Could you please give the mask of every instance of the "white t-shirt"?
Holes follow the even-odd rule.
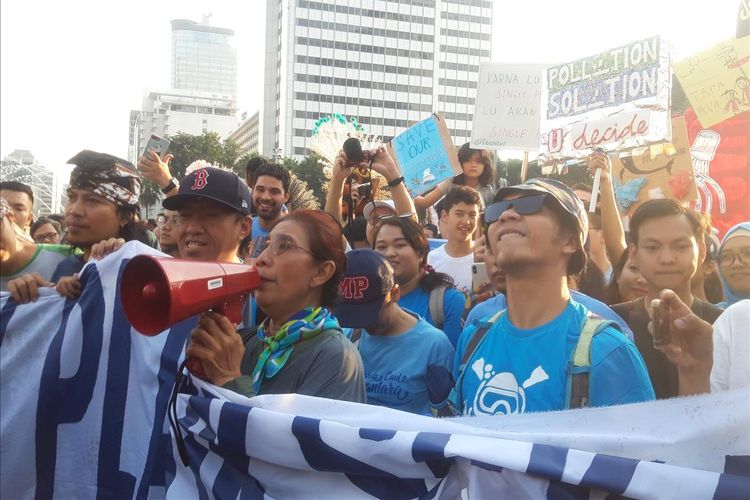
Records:
[[[429,252],[428,257],[428,264],[432,266],[436,271],[447,274],[452,277],[456,284],[457,288],[465,290],[472,290],[472,269],[471,267],[474,263],[474,257],[473,252],[463,257],[453,257],[448,254],[445,249],[445,245]]]
[[[730,306],[713,324],[713,366],[710,378],[712,392],[716,391],[750,387],[750,335],[748,331],[748,325],[750,325],[750,299],[744,299]]]

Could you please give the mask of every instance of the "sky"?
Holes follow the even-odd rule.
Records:
[[[238,102],[240,111],[257,112],[262,100],[266,2],[262,0],[160,0],[156,1],[2,0],[0,7],[0,158],[17,149],[29,149],[43,166],[66,170],[65,161],[84,148],[126,157],[129,110],[140,109],[143,89],[170,87],[171,19],[183,18],[198,21],[211,12],[210,25],[234,29],[238,57]],[[601,0],[494,0],[492,62],[562,63],[657,34],[670,41],[674,62],[733,35],[740,0],[712,0],[710,4],[677,0],[630,0],[623,2],[605,2]]]

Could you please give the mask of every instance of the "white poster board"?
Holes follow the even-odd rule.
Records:
[[[539,143],[539,131],[542,88],[542,74],[546,66],[538,64],[511,64],[481,63],[480,68],[471,139],[471,147],[477,149],[504,149],[537,150]]]

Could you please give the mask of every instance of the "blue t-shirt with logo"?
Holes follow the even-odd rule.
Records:
[[[444,321],[441,330],[446,334],[452,345],[455,348],[458,342],[459,337],[463,328],[463,322],[462,318],[466,305],[466,296],[461,292],[454,288],[447,288],[445,292],[443,308],[444,312]],[[421,286],[417,286],[416,288],[407,294],[401,296],[398,302],[399,306],[414,312],[423,318],[430,324],[435,326],[432,316],[429,310],[429,302],[430,292],[425,290]]]
[[[358,344],[359,351],[363,362],[368,404],[383,406],[403,411],[425,415],[431,415],[428,393],[429,384],[441,384],[448,379],[452,369],[454,350],[445,334],[417,316],[417,323],[412,329],[398,336],[372,336],[363,331]],[[447,392],[450,388],[450,381],[444,391],[434,388],[439,392]]]
[[[571,299],[566,308],[557,318],[542,326],[526,330],[515,327],[504,312],[483,338],[466,364],[463,377],[458,384],[461,411],[465,415],[490,415],[565,410],[567,376],[566,367],[575,348],[588,310],[582,305]],[[653,400],[655,396],[644,361],[634,344],[614,328],[608,327],[593,337],[590,353],[591,359],[589,379],[590,406],[605,406]],[[476,323],[468,325],[461,336],[454,361],[454,377],[458,378],[458,369],[469,341],[476,327]]]
[[[625,335],[632,341],[634,341],[634,337],[632,332],[623,318],[622,318],[608,306],[600,301],[574,290],[570,290],[571,298],[584,306],[590,311],[604,319],[616,322],[620,327]],[[469,313],[466,320],[466,324],[469,325],[476,320],[480,320],[492,315],[499,311],[507,308],[507,302],[504,294],[500,293],[495,296],[483,302],[476,305]]]

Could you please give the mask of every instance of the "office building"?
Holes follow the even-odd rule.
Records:
[[[228,138],[236,143],[240,149],[240,157],[249,154],[258,153],[259,123],[259,114],[257,112],[248,118],[246,113],[243,114],[240,125],[233,132],[229,134]]]
[[[0,161],[0,181],[14,181],[21,182],[31,187],[34,194],[34,203],[32,211],[35,217],[55,213],[60,213],[64,207],[64,202],[61,191],[63,187],[58,176],[51,170],[39,164],[30,151],[26,150],[15,150]]]
[[[469,141],[473,114],[479,63],[490,59],[493,3],[488,0],[408,0],[298,1],[267,0],[264,99],[260,119],[260,151],[268,156],[279,150],[285,156],[300,157],[307,154],[306,141],[317,118],[336,112],[359,120],[369,133],[389,139],[433,112],[440,112],[445,118],[456,145]]]
[[[171,21],[172,37],[171,88],[209,94],[237,97],[237,50],[232,46],[233,30],[208,25],[209,16],[205,16],[202,23],[181,19]]]

